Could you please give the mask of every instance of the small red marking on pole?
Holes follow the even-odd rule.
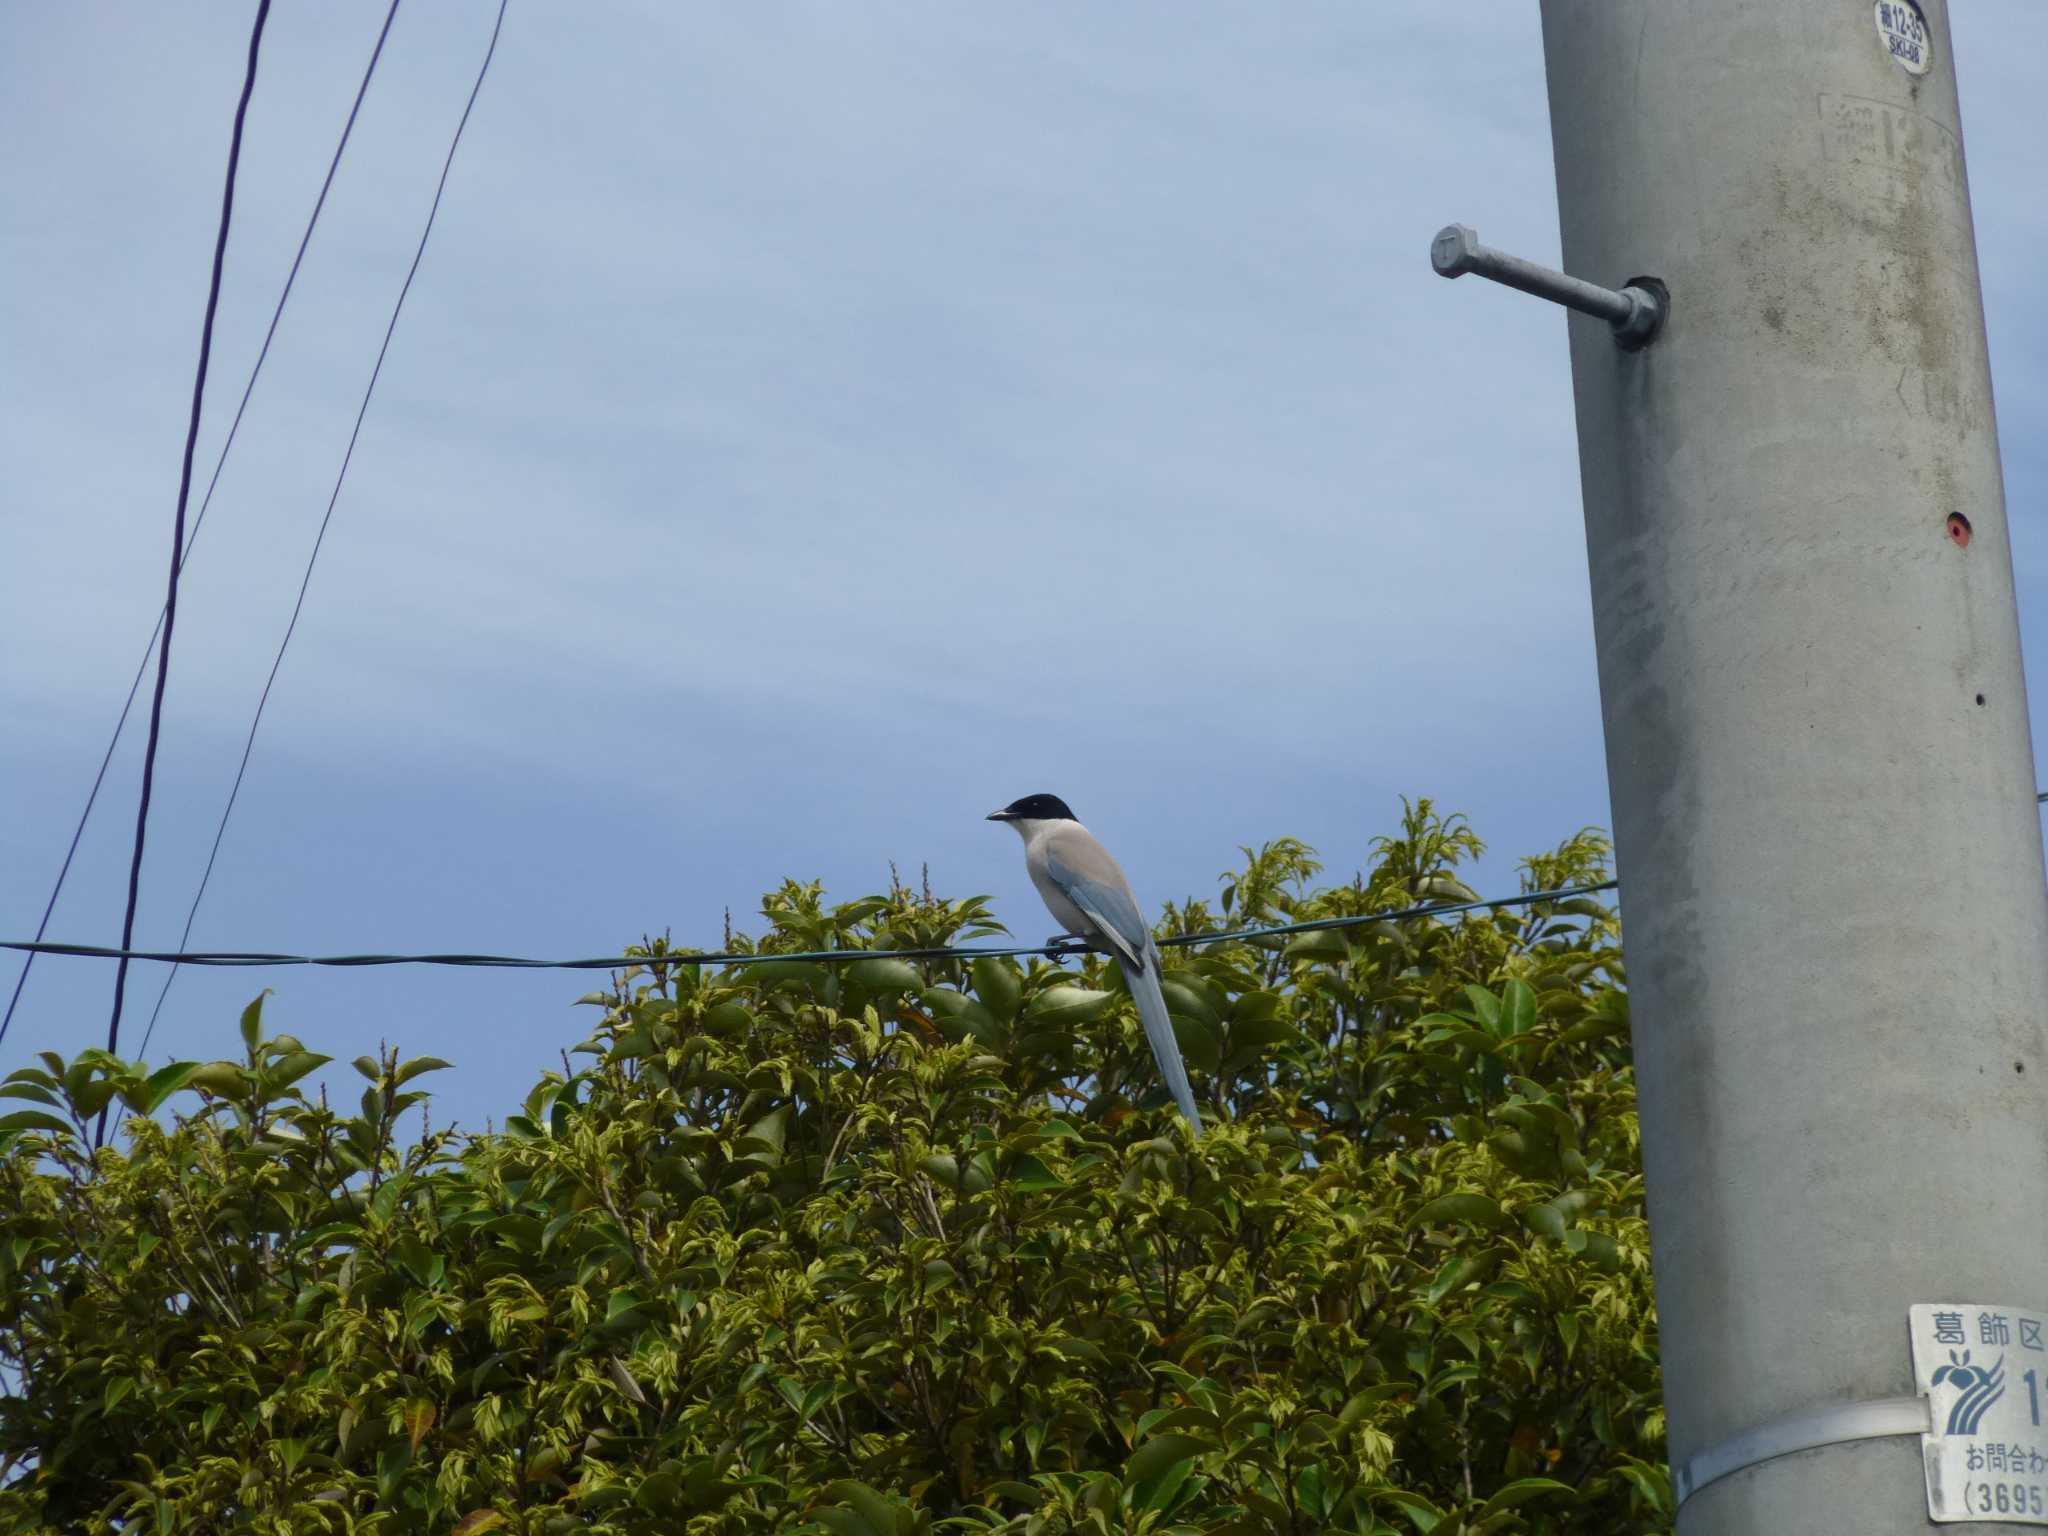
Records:
[[[1972,534],[1971,525],[1967,517],[1959,512],[1951,512],[1946,520],[1947,536],[1960,548],[1968,548]]]

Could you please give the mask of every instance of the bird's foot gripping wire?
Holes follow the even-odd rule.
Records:
[[[1097,947],[1093,940],[1085,936],[1068,933],[1060,933],[1049,937],[1046,943],[1047,957],[1056,963],[1060,963],[1070,956],[1097,952]]]

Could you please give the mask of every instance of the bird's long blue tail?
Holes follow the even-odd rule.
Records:
[[[1157,978],[1156,961],[1142,970],[1119,957],[1119,963],[1161,1073],[1173,1097],[1197,1138],[1201,1135],[1202,1124],[1164,998]]]

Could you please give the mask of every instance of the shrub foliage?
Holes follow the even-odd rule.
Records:
[[[592,1036],[488,1134],[421,1128],[432,1057],[362,1057],[359,1104],[300,1088],[327,1060],[245,1011],[243,1059],[149,1069],[92,1051],[14,1072],[0,1129],[0,1530],[504,1532],[1169,1532],[1546,1533],[1668,1529],[1655,1335],[1616,921],[1586,900],[1168,951],[1166,990],[1212,1129],[1194,1143],[1165,1099],[1115,968],[1099,960],[804,963],[775,956],[824,948],[938,946],[999,931],[985,904],[906,889],[838,905],[795,882],[768,896],[748,964],[695,966],[658,941],[603,994]],[[1470,898],[1455,872],[1479,842],[1423,800],[1350,883],[1319,887],[1311,850],[1288,839],[1249,850],[1219,899],[1169,907],[1161,937]],[[1531,891],[1601,877],[1607,844],[1587,833],[1525,866]],[[86,1129],[105,1103],[130,1110],[118,1145],[92,1152]]]

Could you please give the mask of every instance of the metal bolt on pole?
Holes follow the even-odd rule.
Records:
[[[1617,344],[1631,351],[1650,344],[1661,327],[1669,305],[1668,293],[1656,279],[1638,278],[1620,290],[1609,289],[1480,244],[1475,229],[1456,223],[1440,231],[1431,245],[1432,266],[1441,277],[1452,278],[1471,273],[1609,322]]]
[[[1669,1432],[1682,1536],[1883,1536],[2048,1526],[2035,1448],[2048,1298],[2048,914],[2011,563],[1946,0],[1541,1],[1565,265],[1581,272],[1657,272],[1677,300],[1652,348],[1614,346],[1615,294],[1489,255],[1453,230],[1438,269],[1478,270],[1598,316],[1569,322],[1595,630],[1620,876]],[[1963,1453],[1996,1442],[2005,1477],[1966,1476]]]

